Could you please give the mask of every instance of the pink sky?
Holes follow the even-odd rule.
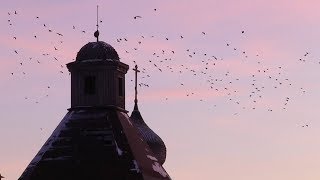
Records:
[[[139,88],[139,108],[146,123],[160,135],[167,145],[168,151],[167,160],[164,166],[173,179],[193,180],[197,179],[208,180],[216,179],[223,180],[280,180],[284,179],[297,180],[318,180],[320,163],[320,126],[318,110],[320,106],[320,88],[319,81],[320,73],[319,32],[320,2],[314,0],[252,1],[214,1],[206,0],[168,1],[98,1],[34,1],[30,3],[20,0],[13,0],[1,3],[0,30],[0,51],[1,55],[0,74],[1,107],[0,112],[0,173],[9,180],[17,179],[64,116],[70,106],[70,79],[65,64],[72,61],[81,47],[88,42],[94,40],[96,5],[100,6],[100,39],[112,45],[117,51],[122,61],[133,68],[135,62],[146,71],[139,74],[139,82],[150,86]],[[127,111],[133,110],[133,71],[129,70],[126,76]],[[127,38],[128,42],[116,42],[120,38]],[[133,20],[135,15],[141,15],[141,19]],[[56,36],[56,32],[62,33],[64,37]],[[269,69],[265,73],[257,71]],[[14,15],[15,9],[19,14]],[[285,106],[287,96],[289,100]],[[303,128],[306,123],[309,127]]]

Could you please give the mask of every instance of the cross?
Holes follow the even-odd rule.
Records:
[[[138,70],[138,66],[136,64],[134,69],[133,69],[135,72],[135,101],[133,102],[137,103],[138,99],[137,101],[137,73],[141,71]]]

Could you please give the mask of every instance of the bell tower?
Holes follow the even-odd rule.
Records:
[[[97,29],[94,35],[96,38],[96,42],[90,42],[83,46],[77,54],[76,61],[67,64],[67,67],[71,74],[71,108],[92,107],[114,107],[122,109],[125,109],[125,75],[129,68],[127,64],[120,62],[118,54],[112,46],[102,41],[99,41],[99,30],[98,9],[97,5]]]
[[[71,74],[71,108],[86,107],[115,107],[125,109],[125,75],[128,70],[129,66],[119,61],[119,58],[117,53],[113,47],[106,43],[101,41],[91,42],[81,48],[77,55],[76,61],[66,64]]]

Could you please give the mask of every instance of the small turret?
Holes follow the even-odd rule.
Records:
[[[148,126],[144,121],[138,108],[137,89],[137,73],[141,71],[138,70],[137,64],[133,70],[135,71],[135,98],[134,103],[135,101],[134,109],[131,114],[130,119],[138,130],[138,131],[144,140],[148,145],[153,152],[156,157],[161,165],[165,162],[166,158],[166,147],[164,143],[160,137],[151,129]]]

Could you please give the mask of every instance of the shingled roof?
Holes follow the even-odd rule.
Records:
[[[170,177],[158,161],[146,142],[143,141],[137,130],[132,124],[126,112],[124,112],[108,109],[84,108],[74,110],[70,110],[26,169],[19,180],[76,180],[105,180],[109,179],[122,180],[168,180]]]

